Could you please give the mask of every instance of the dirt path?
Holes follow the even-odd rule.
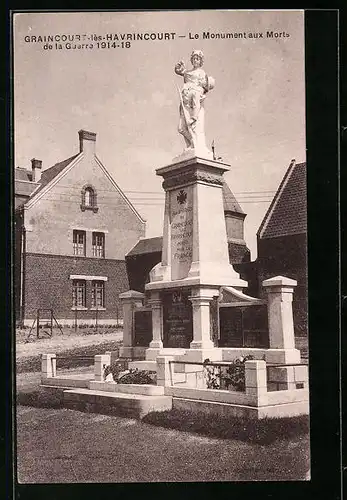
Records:
[[[123,334],[122,331],[117,331],[110,333],[91,334],[85,335],[76,335],[72,333],[65,335],[57,335],[51,338],[41,339],[36,339],[28,343],[21,342],[17,342],[16,347],[16,359],[19,360],[27,357],[39,355],[46,353],[59,353],[72,348],[94,345],[113,342],[121,342]]]

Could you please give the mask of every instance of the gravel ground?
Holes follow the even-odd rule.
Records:
[[[105,343],[122,341],[123,334],[122,330],[113,331],[109,331],[106,329],[97,334],[75,334],[71,329],[63,335],[56,335],[51,338],[36,339],[25,344],[22,339],[16,343],[16,360],[21,359],[26,357],[40,355],[46,353],[59,353],[73,348],[86,346],[97,345]]]

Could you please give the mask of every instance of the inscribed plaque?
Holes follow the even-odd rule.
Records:
[[[192,262],[193,242],[193,210],[192,187],[190,186],[185,188],[174,190],[170,192],[170,210],[171,232],[171,264],[172,280],[181,279],[187,277]]]

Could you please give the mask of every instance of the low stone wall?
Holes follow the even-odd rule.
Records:
[[[257,399],[244,393],[240,392],[222,390],[204,389],[196,389],[184,387],[168,386],[165,389],[165,395],[166,395],[178,398],[184,398],[192,400],[208,401],[222,403],[256,406],[257,404]]]
[[[222,403],[179,398],[173,397],[172,400],[172,408],[199,414],[200,413],[211,416],[211,418],[216,415],[223,417],[236,417],[250,419],[277,418],[282,418],[291,417],[309,414],[309,408],[308,401],[304,401],[261,407],[255,407],[243,405],[234,405],[226,403]]]
[[[41,385],[45,386],[58,387],[73,388],[71,387],[78,388],[89,388],[91,378],[74,378],[70,376],[47,377],[41,376]]]

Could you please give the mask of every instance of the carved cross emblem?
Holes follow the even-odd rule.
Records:
[[[180,204],[182,204],[186,202],[187,198],[187,194],[184,190],[180,190],[179,194],[177,196],[177,202]]]

